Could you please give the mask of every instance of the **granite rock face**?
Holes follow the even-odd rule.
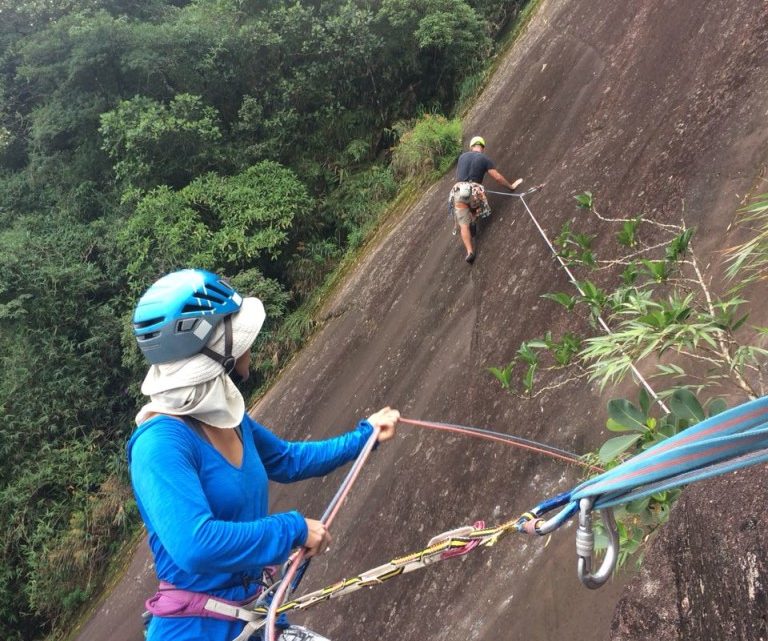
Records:
[[[612,641],[756,641],[768,639],[768,517],[765,508],[768,491],[768,468],[761,466],[691,486],[685,491],[665,527],[661,530],[648,551],[641,571],[627,586],[616,608],[612,625]]]

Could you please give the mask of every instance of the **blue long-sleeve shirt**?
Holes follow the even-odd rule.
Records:
[[[243,600],[254,594],[257,588],[249,579],[258,579],[264,566],[284,562],[292,549],[305,543],[307,531],[303,516],[296,511],[268,515],[268,481],[291,482],[322,475],[355,458],[374,429],[367,421],[361,421],[355,430],[329,440],[309,442],[290,442],[280,439],[246,414],[242,421],[243,453],[241,467],[234,466],[209,443],[179,419],[162,415],[154,417],[138,427],[127,445],[132,484],[141,515],[147,528],[158,577],[182,589],[208,593],[231,600]],[[228,641],[240,632],[242,624],[198,617],[156,618],[152,620],[148,637],[171,641]]]

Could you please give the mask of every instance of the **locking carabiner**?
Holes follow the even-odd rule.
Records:
[[[618,531],[612,509],[599,509],[608,538],[608,544],[603,562],[597,572],[592,573],[592,559],[594,551],[594,534],[592,526],[592,507],[594,502],[594,498],[582,498],[579,503],[579,523],[576,534],[576,544],[578,560],[577,573],[580,580],[587,588],[596,589],[605,584],[615,568],[620,547]]]

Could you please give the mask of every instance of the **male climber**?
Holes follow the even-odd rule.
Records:
[[[488,217],[491,212],[482,182],[487,172],[495,181],[513,191],[522,183],[522,178],[518,178],[514,183],[510,183],[495,167],[494,163],[485,153],[485,139],[480,136],[474,136],[471,140],[469,146],[470,150],[461,154],[458,160],[456,172],[456,182],[450,191],[449,202],[455,217],[455,221],[460,231],[461,239],[467,252],[465,259],[467,263],[473,264],[475,257],[471,227],[477,217]]]

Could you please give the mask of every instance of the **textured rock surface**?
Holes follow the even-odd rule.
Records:
[[[612,641],[685,641],[768,640],[768,518],[764,512],[768,489],[768,468],[761,468],[733,473],[723,478],[699,484],[688,489],[648,552],[641,573],[627,587],[616,609],[612,629]]]
[[[641,213],[698,227],[697,248],[712,252],[712,269],[718,273],[717,250],[733,242],[730,225],[747,192],[763,187],[768,135],[767,2],[755,0],[620,2],[613,0],[543,0],[524,34],[505,58],[468,121],[466,135],[483,134],[498,168],[510,179],[522,174],[528,184],[547,182],[546,190],[530,200],[532,209],[550,235],[581,214],[574,208],[572,194],[591,189],[602,211],[619,216]],[[494,217],[480,229],[477,262],[469,268],[446,217],[445,198],[453,177],[447,176],[399,219],[391,222],[327,307],[322,328],[254,411],[257,418],[288,438],[325,437],[386,403],[400,408],[406,416],[490,427],[582,452],[602,441],[605,399],[583,385],[571,384],[533,401],[520,401],[501,392],[484,368],[510,361],[521,341],[538,336],[544,328],[579,330],[578,321],[540,295],[569,287],[518,201],[492,196]],[[510,537],[495,547],[306,612],[300,620],[338,640],[403,639],[455,640],[598,641],[607,638],[624,577],[596,593],[582,588],[576,578],[572,526],[544,541]],[[314,562],[304,587],[316,587],[424,545],[433,534],[480,519],[495,522],[515,515],[576,482],[577,472],[558,463],[488,444],[403,428],[396,442],[380,449],[336,521],[334,551]],[[669,547],[653,553],[655,561],[628,589],[612,626],[617,639],[672,638],[677,629],[689,639],[757,639],[764,612],[765,559],[760,542],[761,525],[750,530],[748,516],[733,517],[733,504],[750,505],[755,515],[766,496],[763,485],[730,487],[741,475],[716,493],[710,484],[687,495],[659,542]],[[119,586],[78,636],[79,641],[139,639],[140,598]],[[309,515],[318,516],[334,491],[338,477],[273,489],[274,509],[299,506]],[[115,617],[136,610],[135,629],[115,635]],[[152,576],[126,577],[130,585],[143,580],[147,595],[152,591]],[[708,517],[697,507],[727,497]],[[730,549],[738,534],[749,545]]]

